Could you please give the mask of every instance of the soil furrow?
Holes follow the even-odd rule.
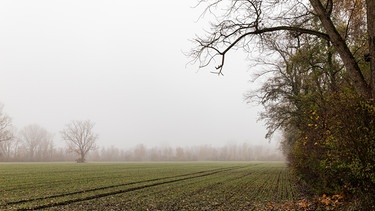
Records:
[[[74,199],[37,206],[32,207],[24,210],[32,210],[49,208],[59,206],[67,205],[73,203],[91,200],[98,198],[106,197],[119,194],[156,186],[166,184],[173,183],[181,181],[203,177],[215,174],[222,172],[242,168],[244,167],[227,167],[229,168],[224,168],[205,171],[202,171],[176,176],[167,177],[135,182],[118,185],[90,189],[88,190],[78,191],[70,193],[38,198],[31,199],[27,200],[22,200],[15,202],[9,202],[5,204],[5,206],[10,205],[19,204],[41,200],[56,198],[70,196],[78,194],[108,189],[137,184],[140,184],[148,182],[152,182],[174,178],[179,177],[184,177],[184,178],[175,179],[167,181],[158,182],[150,184],[114,191],[109,192],[81,198],[76,198]],[[185,177],[190,175],[191,177]],[[192,175],[197,175],[193,177]]]

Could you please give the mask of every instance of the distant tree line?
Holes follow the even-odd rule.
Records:
[[[103,161],[107,162],[112,161],[213,161],[253,161],[284,160],[283,156],[280,150],[262,145],[253,145],[245,143],[241,144],[228,144],[222,147],[208,145],[185,147],[172,147],[168,146],[160,147],[147,147],[144,143],[128,149],[117,148],[116,146],[98,148],[96,141],[99,135],[93,132],[94,123],[88,120],[84,121],[73,121],[66,125],[64,129],[60,132],[62,138],[66,143],[66,147],[57,146],[54,141],[54,135],[42,127],[36,124],[27,125],[18,131],[13,127],[10,117],[5,114],[2,110],[3,106],[0,106],[0,161],[5,162],[46,162],[69,161],[85,162],[87,158],[91,161]]]
[[[12,138],[5,141],[0,141],[0,161],[5,162],[42,162],[65,161],[70,161],[74,160],[75,155],[70,152],[67,148],[63,147],[56,147],[53,138],[54,138],[53,134],[47,131],[47,130],[36,124],[32,124],[24,127],[16,133],[14,128],[9,129],[10,132],[12,132]]]
[[[94,151],[87,156],[89,160],[106,162],[115,161],[128,161],[132,162],[143,161],[283,161],[284,157],[281,151],[275,147],[263,145],[254,145],[246,143],[241,144],[228,144],[224,146],[201,145],[185,147],[172,147],[168,146],[158,147],[148,147],[144,144],[140,144],[134,147],[127,149],[121,149],[113,146],[109,147],[103,147],[98,150]]]
[[[87,154],[90,151],[96,149],[96,142],[98,135],[93,132],[94,123],[89,120],[83,121],[73,121],[65,126],[65,128],[60,132],[63,139],[66,142],[67,148],[59,147],[55,147],[53,139],[54,135],[40,126],[36,124],[27,125],[17,132],[15,127],[12,124],[11,118],[3,112],[3,105],[0,103],[0,161],[28,161],[32,162],[47,161],[67,161],[78,155],[77,162],[84,162]]]
[[[99,147],[86,155],[85,160],[93,162],[113,162],[166,161],[284,161],[284,157],[281,151],[276,147],[264,145],[253,145],[246,143],[241,144],[228,144],[224,146],[201,145],[197,146],[181,147],[173,147],[169,146],[157,147],[148,147],[144,144],[140,144],[134,147],[126,148],[119,148],[114,146],[104,147]],[[20,137],[10,141],[0,142],[0,162],[73,162],[80,158],[76,158],[75,153],[68,149],[70,147],[57,147],[54,143],[53,138],[49,135],[50,139],[45,139],[46,137],[39,139],[29,140]],[[26,128],[34,127],[38,127],[35,125],[31,125]]]

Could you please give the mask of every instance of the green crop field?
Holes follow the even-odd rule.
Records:
[[[285,164],[280,162],[209,162],[173,163],[87,163],[83,164],[63,163],[0,163],[0,210],[40,209],[51,210],[252,210],[267,209],[273,204],[282,203],[286,201],[294,200],[297,196],[296,189],[292,184]]]

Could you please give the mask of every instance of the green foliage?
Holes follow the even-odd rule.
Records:
[[[297,189],[291,182],[291,178],[285,163],[279,162],[215,162],[175,163],[95,163],[73,164],[64,163],[0,164],[4,177],[0,177],[0,210],[42,209],[55,210],[221,210],[264,210],[269,203],[275,204],[298,200]]]
[[[257,93],[249,95],[258,97],[265,109],[260,118],[266,122],[268,132],[266,137],[270,137],[276,130],[281,130],[284,136],[282,147],[289,160],[292,171],[309,186],[311,191],[320,196],[324,193],[339,195],[343,193],[353,198],[357,198],[363,210],[375,210],[374,190],[375,128],[374,124],[375,88],[375,46],[373,42],[375,38],[374,9],[373,1],[347,0],[339,0],[327,1],[312,0],[291,2],[283,1],[234,1],[230,3],[225,1],[199,2],[209,4],[207,10],[217,16],[218,24],[212,24],[212,33],[204,38],[197,38],[198,47],[191,52],[204,68],[217,57],[222,58],[218,68],[218,74],[222,73],[226,53],[233,48],[241,48],[252,54],[253,43],[268,58],[259,58],[260,63],[270,67],[264,74],[273,73]],[[227,11],[223,16],[215,14],[215,9]]]
[[[361,99],[351,98],[341,102],[340,109],[335,110],[336,115],[332,117],[338,127],[332,127],[332,133],[335,138],[333,145],[338,150],[331,150],[332,157],[331,162],[336,164],[335,166],[342,176],[341,180],[342,180],[347,188],[347,192],[364,199],[363,201],[374,206],[375,202],[375,179],[374,181],[375,173],[375,107],[373,101],[368,101]]]
[[[277,48],[274,49],[281,55],[284,63],[275,71],[275,75],[268,80],[260,91],[263,93],[262,102],[266,110],[262,115],[268,126],[270,135],[277,129],[281,129],[284,137],[282,144],[283,149],[288,158],[292,172],[308,187],[311,192],[319,196],[326,194],[332,195],[341,193],[359,202],[359,206],[365,209],[373,209],[375,204],[375,102],[371,99],[366,99],[354,89],[352,83],[348,82],[349,75],[341,66],[341,61],[337,59],[336,52],[332,50],[329,43],[313,40],[309,36],[301,37],[305,44],[288,52]],[[368,65],[362,64],[365,73]]]

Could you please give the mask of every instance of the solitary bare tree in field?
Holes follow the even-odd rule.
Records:
[[[85,120],[87,121],[72,121],[70,124],[66,125],[65,129],[61,131],[62,137],[65,140],[68,145],[68,149],[73,152],[80,156],[77,160],[80,164],[81,162],[85,162],[85,158],[87,154],[90,150],[92,150],[96,149],[96,141],[98,137],[98,135],[93,132],[93,128],[95,124],[89,120]]]

